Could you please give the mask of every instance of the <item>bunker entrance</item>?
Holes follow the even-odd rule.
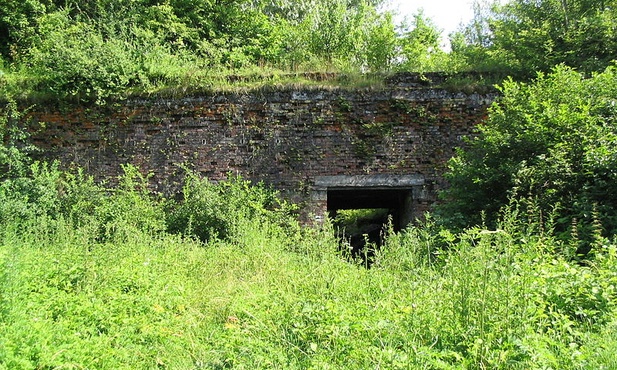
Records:
[[[370,176],[335,176],[318,178],[316,182],[317,187],[326,202],[328,215],[333,220],[337,234],[341,241],[341,249],[355,259],[359,258],[369,267],[375,250],[384,243],[384,233],[391,224],[393,231],[399,231],[409,224],[413,219],[413,206],[414,194],[419,194],[418,188],[422,187],[424,180],[422,176],[408,175],[404,176],[386,175],[374,175]]]
[[[388,230],[399,231],[407,225],[408,219],[408,210],[411,203],[412,191],[408,189],[361,189],[327,190],[327,205],[329,216],[333,221],[335,231],[340,242],[341,250],[354,260],[358,260],[367,266],[371,265],[375,250],[383,245]]]
[[[340,210],[364,210],[358,216],[364,213],[368,218],[382,216],[390,216],[393,228],[398,231],[405,227],[410,221],[410,208],[412,197],[412,193],[411,189],[360,189],[350,189],[340,190],[338,189],[328,190],[327,195],[327,209],[330,217],[335,218]],[[376,210],[370,213],[369,210]]]

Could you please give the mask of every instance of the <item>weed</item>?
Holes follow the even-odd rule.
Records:
[[[147,191],[147,177],[127,166],[117,189],[103,189],[79,172],[69,176],[52,165],[39,164],[31,170],[30,185],[8,193],[9,180],[0,182],[3,215],[22,215],[0,218],[0,368],[20,369],[45,368],[149,369],[154,368],[375,368],[439,368],[502,369],[553,368],[614,368],[615,318],[617,311],[617,247],[613,241],[595,239],[594,253],[584,265],[554,251],[564,250],[546,227],[551,223],[532,209],[525,212],[524,223],[515,204],[504,212],[493,231],[479,226],[459,232],[442,229],[431,220],[399,232],[387,231],[383,246],[376,251],[371,270],[347,261],[340,253],[331,221],[319,228],[300,228],[289,212],[268,190],[236,177],[215,185],[188,173],[183,201],[167,204]]]

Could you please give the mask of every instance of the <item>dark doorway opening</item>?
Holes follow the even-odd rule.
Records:
[[[327,189],[327,205],[329,216],[333,221],[337,235],[340,241],[341,250],[354,261],[358,261],[368,267],[373,263],[375,253],[383,244],[388,231],[399,231],[410,222],[412,190],[407,188],[387,189],[363,188],[354,188],[336,189]]]
[[[410,208],[412,193],[411,189],[382,189],[358,188],[356,189],[328,189],[327,194],[327,209],[331,215],[339,210],[362,209],[388,209],[392,218],[393,227],[398,231],[405,227],[410,222]]]

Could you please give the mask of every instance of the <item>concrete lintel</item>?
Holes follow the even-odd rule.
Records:
[[[358,188],[391,189],[399,189],[412,188],[418,186],[424,185],[425,181],[423,175],[416,174],[404,175],[377,174],[375,175],[347,175],[325,176],[319,176],[315,178],[315,187],[319,189],[335,189]]]

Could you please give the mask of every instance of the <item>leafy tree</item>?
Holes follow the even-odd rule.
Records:
[[[447,178],[452,186],[443,193],[445,203],[439,210],[452,225],[467,226],[480,222],[480,212],[485,212],[488,220],[494,219],[510,198],[530,199],[546,212],[557,206],[557,232],[569,233],[571,224],[577,220],[590,225],[594,218],[601,222],[607,234],[614,235],[617,231],[617,193],[614,188],[617,177],[617,129],[615,118],[617,114],[617,69],[613,67],[588,79],[572,69],[562,66],[547,74],[540,73],[533,83],[523,83],[507,80],[500,88],[503,95],[490,109],[488,120],[478,127],[478,136],[469,140],[467,148],[458,150],[456,157],[451,160]]]
[[[315,7],[307,19],[309,23],[310,34],[307,34],[308,40],[308,45],[312,53],[331,62],[337,59],[343,59],[350,56],[356,41],[355,39],[357,35],[353,32],[358,29],[362,16],[358,13],[352,13],[347,11],[347,7],[346,0],[334,0],[336,1],[324,2]]]
[[[331,1],[325,0],[253,0],[251,3],[252,7],[261,11],[268,16],[275,18],[282,18],[288,20],[293,24],[297,24],[310,15],[315,7],[326,5]],[[376,9],[386,1],[384,0],[345,0],[343,3],[347,9],[351,11],[367,6]]]
[[[12,60],[20,56],[32,38],[36,35],[37,23],[36,21],[38,17],[46,12],[46,6],[38,0],[4,0],[4,4],[0,6],[0,55],[4,57],[8,60]]]
[[[493,47],[493,35],[491,29],[491,23],[500,11],[499,4],[491,0],[475,0],[472,5],[474,15],[469,23],[450,35],[450,40],[451,50],[450,57],[459,61],[463,65],[463,69],[478,71],[503,72],[510,72],[512,63],[509,52]]]
[[[374,26],[368,29],[364,49],[365,49],[366,63],[367,69],[371,71],[387,71],[393,68],[396,62],[397,50],[397,43],[398,41],[394,23],[391,14],[387,13],[382,15],[376,15],[373,22]]]
[[[598,1],[594,0],[512,0],[501,6],[496,2],[490,3],[476,3],[476,15],[471,23],[463,30],[467,46],[464,51],[474,69],[494,66],[522,77],[531,77],[537,70],[547,72],[554,66],[561,63],[587,72],[601,71],[608,66],[617,54],[617,2],[613,0]]]
[[[441,32],[433,22],[432,20],[424,15],[423,11],[420,11],[414,15],[412,20],[409,25],[403,27],[402,36],[400,40],[401,55],[403,59],[401,64],[403,69],[415,71],[438,70],[446,56],[444,51],[440,48]]]

